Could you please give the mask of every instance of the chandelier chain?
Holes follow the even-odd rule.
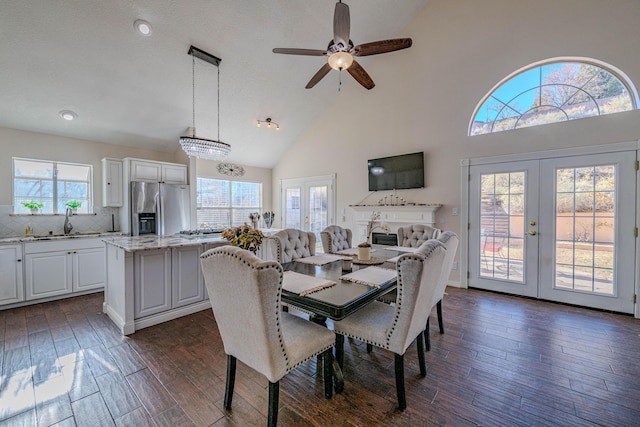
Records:
[[[193,131],[195,134],[195,128],[196,130],[195,123],[195,56],[191,55],[192,57],[192,125]]]

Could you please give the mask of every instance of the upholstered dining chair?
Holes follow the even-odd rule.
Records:
[[[400,246],[417,248],[429,239],[435,239],[439,237],[442,231],[442,230],[427,225],[419,224],[415,224],[407,226],[399,227],[397,231],[398,241],[398,245]]]
[[[280,231],[265,239],[270,248],[272,259],[280,263],[287,263],[299,258],[303,258],[315,255],[316,243],[316,235],[312,232],[307,232],[302,230],[289,228]]]
[[[333,359],[332,352],[335,340],[335,334],[326,328],[280,310],[283,270],[279,263],[272,261],[263,261],[249,251],[233,246],[224,246],[207,251],[201,255],[201,264],[214,315],[227,356],[227,372],[224,405],[227,410],[231,409],[237,360],[265,376],[269,382],[268,425],[275,426],[277,422],[279,391],[279,380],[302,363],[322,354],[325,398],[331,398],[333,391],[332,364]]]
[[[453,264],[457,250],[459,242],[458,236],[454,233],[450,231],[444,231],[437,240],[443,243],[446,249],[445,259],[443,263],[442,274],[440,278],[436,289],[434,293],[434,299],[430,306],[430,310],[436,305],[440,334],[444,334],[444,330],[442,308],[442,301]],[[390,303],[395,303],[397,295],[395,290],[381,297],[379,301]],[[431,346],[429,330],[429,318],[427,318],[427,323],[425,329],[426,350],[430,350]],[[367,350],[371,352],[371,346],[367,346]]]
[[[404,355],[409,345],[417,338],[418,357],[421,376],[426,377],[423,331],[431,309],[430,305],[439,281],[446,251],[443,244],[436,240],[429,240],[415,253],[402,255],[396,264],[397,276],[397,303],[393,305],[375,301],[342,320],[333,322],[336,335],[336,358],[342,368],[344,361],[344,336],[358,339],[372,345],[386,349],[394,353],[397,396],[399,409],[406,409],[404,377]]]
[[[336,225],[330,225],[323,229],[320,234],[324,252],[327,254],[331,254],[342,250],[351,248],[352,240],[352,232],[350,229],[341,227]]]

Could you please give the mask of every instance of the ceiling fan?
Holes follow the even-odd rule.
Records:
[[[412,38],[390,39],[367,43],[354,46],[349,37],[350,31],[350,17],[348,5],[340,1],[335,5],[334,20],[334,37],[329,43],[327,50],[288,48],[273,48],[274,53],[284,54],[314,56],[328,56],[328,61],[311,79],[304,88],[311,89],[332,69],[340,71],[347,70],[352,77],[366,89],[371,89],[376,85],[364,69],[353,57],[367,56],[391,52],[411,47],[412,43]]]

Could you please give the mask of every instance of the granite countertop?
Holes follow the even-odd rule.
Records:
[[[61,234],[45,235],[18,236],[12,237],[0,237],[0,244],[7,243],[14,243],[31,242],[51,240],[78,239],[76,238],[96,238],[105,237],[122,236],[122,232],[82,232],[80,233],[73,233],[66,235]]]
[[[217,244],[221,246],[230,243],[219,235],[182,235],[162,236],[148,235],[146,236],[129,236],[111,237],[103,239],[103,241],[129,252],[176,247],[190,246],[204,244]]]

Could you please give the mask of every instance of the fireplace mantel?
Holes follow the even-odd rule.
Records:
[[[354,210],[355,214],[353,218],[353,226],[355,242],[363,240],[366,235],[366,226],[370,219],[373,212],[380,212],[381,216],[380,220],[389,227],[389,233],[396,233],[399,227],[415,224],[423,224],[435,227],[436,221],[435,213],[443,205],[439,204],[425,204],[423,205],[402,205],[398,206],[380,205],[350,205],[349,207]]]

